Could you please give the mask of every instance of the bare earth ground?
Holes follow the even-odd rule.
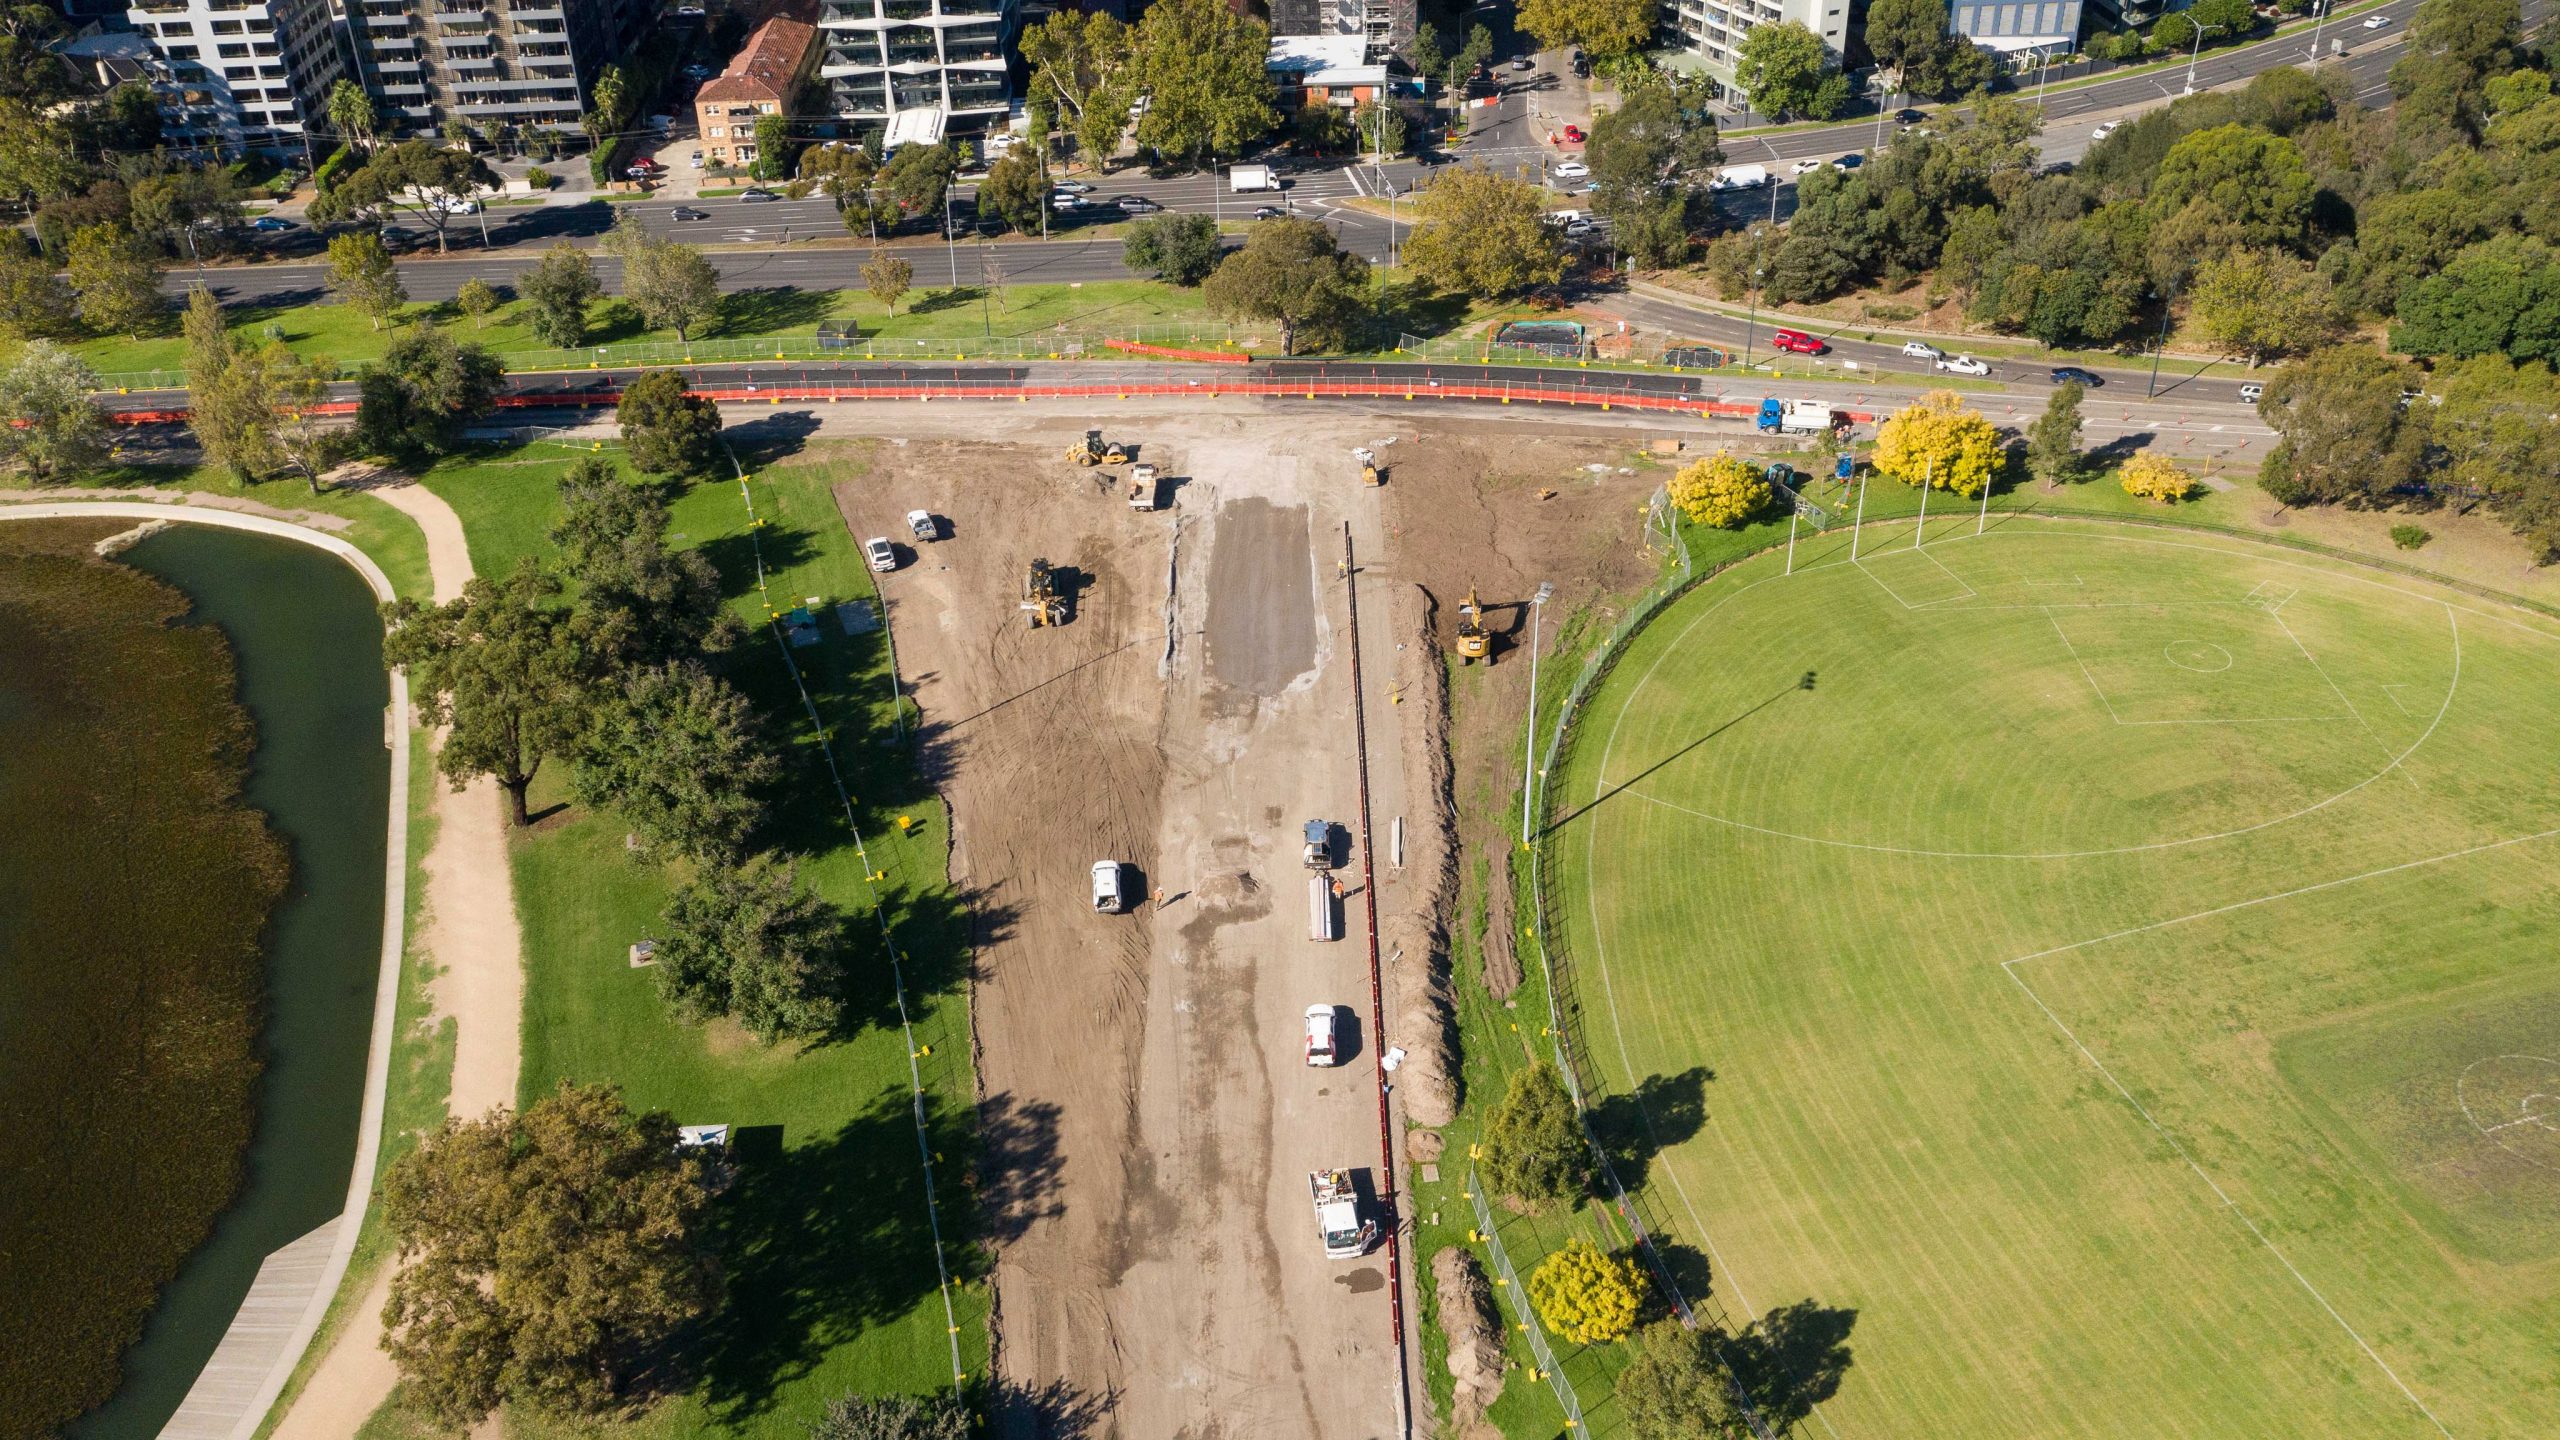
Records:
[[[989,1144],[982,1187],[998,1258],[998,1360],[1008,1437],[1386,1436],[1396,1433],[1398,1395],[1382,1249],[1356,1262],[1323,1260],[1305,1186],[1308,1169],[1350,1164],[1378,1186],[1377,1063],[1388,1044],[1409,1050],[1394,1098],[1427,1124],[1447,1113],[1429,976],[1445,869],[1436,773],[1438,648],[1423,641],[1424,578],[1444,592],[1470,571],[1506,600],[1550,575],[1578,602],[1621,571],[1591,522],[1650,493],[1658,475],[1592,477],[1580,465],[1629,462],[1644,436],[1610,425],[1562,440],[1528,426],[1267,408],[1128,421],[1111,429],[1177,481],[1174,510],[1143,515],[1059,455],[1084,422],[1054,413],[900,409],[867,478],[838,487],[854,535],[902,534],[911,507],[947,516],[948,532],[883,581],[902,672],[922,713],[926,763],[953,806],[954,878],[969,889],[980,927],[974,1004]],[[1386,1037],[1370,1036],[1341,547],[1345,519],[1358,541],[1381,931],[1390,971]],[[1300,827],[1327,818],[1350,836],[1344,943],[1311,943]],[[1035,555],[1080,572],[1077,615],[1064,629],[1031,631],[1017,607],[1025,563]],[[1088,869],[1097,858],[1128,860],[1162,901],[1120,918],[1090,912]],[[1302,1014],[1311,1002],[1346,1007],[1345,1065],[1329,1072],[1301,1064]],[[1361,488],[1349,451],[1392,438],[1388,490]],[[1405,867],[1389,852],[1401,817]]]
[[[434,1023],[454,1019],[456,1047],[448,1111],[459,1118],[514,1104],[520,1059],[521,945],[506,857],[506,817],[495,782],[483,778],[457,792],[438,780],[436,842],[420,862],[425,881],[423,932],[416,945],[436,969]],[[280,1425],[272,1440],[347,1440],[388,1397],[398,1377],[380,1342],[391,1268],[384,1268]],[[472,573],[461,523],[445,501],[420,486],[387,486],[370,492],[416,520],[425,535],[434,599],[440,603],[457,597]],[[475,1434],[496,1432],[494,1419]]]

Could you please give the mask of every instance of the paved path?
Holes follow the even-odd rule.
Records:
[[[515,1102],[520,1059],[521,942],[506,855],[506,818],[495,782],[482,778],[457,791],[439,782],[435,795],[436,834],[421,864],[426,890],[420,949],[435,967],[435,1018],[452,1017],[457,1028],[448,1114],[469,1118]],[[391,1268],[386,1265],[274,1434],[272,1440],[347,1440],[387,1398],[397,1380],[396,1368],[381,1347]],[[402,484],[368,492],[415,520],[426,538],[433,599],[440,603],[457,597],[473,574],[462,524],[447,502],[422,486]]]
[[[351,1171],[347,1202],[340,1216],[270,1255],[206,1366],[163,1431],[164,1440],[244,1440],[255,1431],[310,1343],[345,1274],[370,1199],[384,1109],[406,910],[409,737],[406,676],[393,672],[389,715],[384,734],[392,759],[382,939],[357,1151]],[[348,541],[277,518],[137,501],[70,501],[0,506],[0,519],[105,517],[197,523],[279,536],[327,550],[357,570],[380,600],[392,599],[393,587],[377,565]],[[353,1427],[331,1433],[331,1440],[346,1440]]]

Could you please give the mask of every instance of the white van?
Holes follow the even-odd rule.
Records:
[[[1338,941],[1341,937],[1340,909],[1333,894],[1330,877],[1326,875],[1313,875],[1309,882],[1310,906],[1310,939],[1317,942]]]
[[[1118,914],[1130,909],[1124,881],[1124,867],[1120,861],[1100,860],[1092,866],[1092,898],[1094,911],[1099,914]]]

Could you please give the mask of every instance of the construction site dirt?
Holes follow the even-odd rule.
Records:
[[[1383,1174],[1375,1086],[1391,1046],[1397,1126],[1445,1120],[1455,1076],[1432,970],[1451,893],[1441,706],[1444,651],[1426,637],[1432,595],[1444,618],[1470,577],[1483,587],[1500,663],[1518,647],[1508,603],[1546,577],[1586,600],[1635,570],[1636,507],[1661,475],[1625,473],[1642,440],[1598,426],[1580,434],[1338,411],[1147,418],[1110,432],[1164,476],[1165,509],[1132,509],[1125,467],[1077,468],[1064,458],[1084,427],[1070,418],[937,407],[895,441],[869,443],[869,474],[839,487],[838,504],[855,536],[892,533],[915,507],[945,516],[944,536],[881,581],[925,766],[952,806],[953,878],[1003,920],[980,933],[973,993],[985,1147],[979,1163],[996,1268],[998,1434],[1008,1437],[1385,1437],[1401,1434],[1422,1384],[1413,1314],[1411,1395],[1400,1393],[1382,1246],[1357,1259],[1325,1259],[1309,1195],[1308,1171],[1351,1166],[1374,1202],[1409,1178]],[[1382,951],[1390,964],[1384,1036],[1371,1035],[1342,566],[1345,523],[1358,543]],[[1312,818],[1337,824],[1338,943],[1312,940],[1302,826]],[[1068,624],[1034,629],[1019,605],[1032,559],[1051,561],[1071,592]],[[1310,1068],[1302,1044],[1308,1006],[1336,1006],[1341,1064]],[[1123,862],[1134,910],[1098,914],[1088,879],[1097,860]],[[1390,483],[1364,488],[1352,450],[1376,446]],[[1490,790],[1460,777],[1460,804]]]

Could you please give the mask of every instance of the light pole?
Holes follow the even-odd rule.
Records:
[[[1533,636],[1530,654],[1531,662],[1529,713],[1524,742],[1523,803],[1522,844],[1525,850],[1530,843],[1533,819],[1532,800],[1532,781],[1535,769],[1535,709],[1537,674],[1543,607],[1553,596],[1552,582],[1542,582],[1531,602],[1533,614]]]
[[[952,202],[949,187],[945,187],[945,223],[946,245],[951,287],[955,292],[958,288],[956,259],[956,239],[954,233]]]
[[[2195,74],[2197,59],[2200,54],[2201,41],[2204,35],[2204,27],[2200,23],[2195,25],[2195,36],[2191,48],[2191,53],[2183,94],[2192,95],[2195,91]]]
[[[1752,349],[1756,332],[1756,314],[1762,271],[1757,262],[1757,246],[1755,242],[1755,259],[1751,277],[1749,317],[1746,324],[1746,347],[1743,366],[1747,372],[1752,366]]]
[[[2158,339],[2155,345],[2155,353],[2146,390],[2146,399],[2155,398],[2157,376],[2165,346],[2165,339],[2177,284],[2173,280],[2163,301],[2163,309]]]
[[[2319,62],[2319,43],[2326,13],[2330,6],[2330,0],[2320,0],[2315,6],[2315,29],[2310,41],[2308,56],[2309,64],[2316,69]]]

